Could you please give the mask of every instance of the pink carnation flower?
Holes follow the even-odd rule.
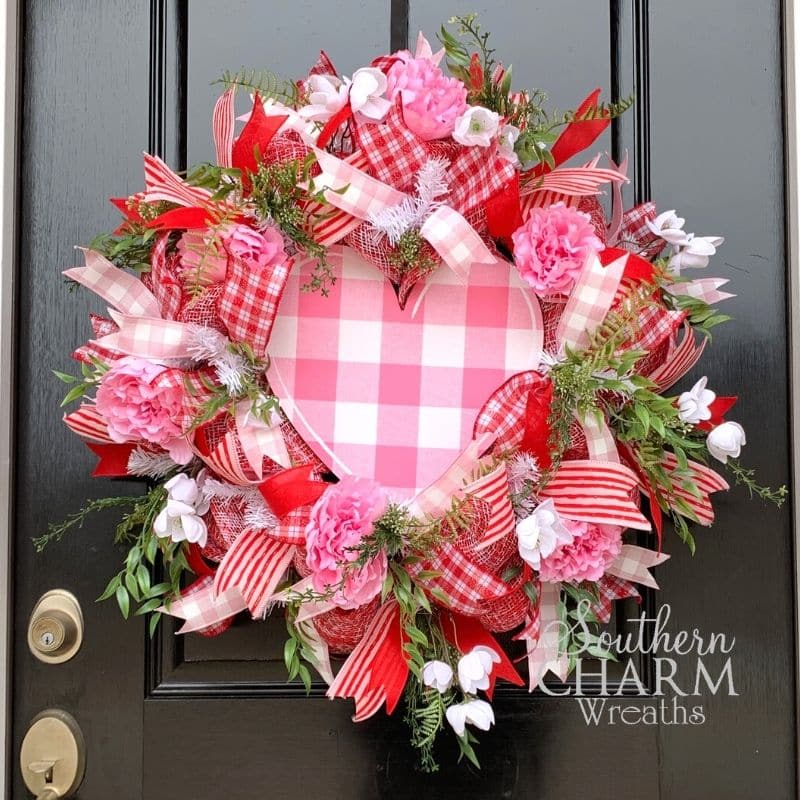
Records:
[[[547,208],[533,208],[526,222],[512,234],[515,264],[522,278],[541,296],[569,292],[582,271],[585,260],[591,253],[603,249],[603,244],[596,235],[589,215],[566,206],[562,203],[557,203]]]
[[[467,108],[467,89],[461,81],[445,75],[433,61],[425,57],[413,57],[408,51],[397,53],[397,59],[388,72],[387,96],[393,102],[399,94],[402,101],[403,114],[406,125],[424,141],[444,138],[452,134],[457,119]]]
[[[574,537],[572,543],[558,547],[548,556],[541,560],[539,577],[542,581],[550,583],[565,581],[598,581],[621,552],[622,540],[622,528],[610,525],[599,525],[568,520],[562,520]]]
[[[374,524],[387,508],[387,498],[380,486],[372,480],[345,476],[340,482],[329,487],[314,506],[306,529],[307,565],[310,569],[314,590],[324,594],[331,586],[339,586],[345,574],[345,565],[357,559],[358,555],[355,549],[373,530]],[[343,609],[353,609],[365,604],[379,593],[387,572],[387,557],[382,553],[359,570],[349,572],[342,587],[336,591],[331,601]]]
[[[254,269],[261,269],[285,262],[287,257],[284,248],[284,240],[277,228],[269,226],[260,231],[255,230],[245,225],[237,224],[227,229],[223,235],[223,243],[228,252],[234,257],[244,260]]]
[[[188,230],[180,238],[177,245],[179,260],[177,267],[178,274],[182,281],[192,286],[206,286],[223,282],[227,274],[228,256],[221,247],[218,232],[214,231]]]
[[[110,439],[119,443],[142,440],[164,447],[178,460],[178,453],[182,462],[187,449],[182,429],[184,390],[179,371],[136,357],[126,357],[119,360],[103,377],[96,395],[96,408],[107,423]]]

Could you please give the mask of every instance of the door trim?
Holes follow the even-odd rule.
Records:
[[[800,677],[800,517],[794,504],[800,494],[800,116],[797,111],[800,107],[800,0],[783,0],[783,14],[785,154],[786,171],[785,186],[788,307],[789,322],[790,411],[792,471],[792,502],[794,545],[795,690],[796,704],[796,720],[795,741],[800,744],[800,699],[798,689]],[[800,751],[796,759],[796,789],[800,797]]]
[[[19,78],[19,39],[21,15],[18,0],[1,0],[0,5],[0,84],[4,87],[0,120],[0,370],[5,378],[5,390],[0,393],[0,631],[0,718],[5,726],[4,747],[0,748],[0,796],[8,796],[9,776],[13,760],[10,756],[11,695],[10,670],[11,605],[12,589],[10,566],[13,562],[11,557],[12,495],[12,455],[14,443],[13,421],[14,407],[14,333],[16,282],[17,184],[17,166]]]

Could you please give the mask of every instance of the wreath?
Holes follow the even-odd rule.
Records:
[[[107,315],[91,315],[93,338],[73,353],[81,372],[56,375],[68,385],[66,423],[98,457],[95,476],[147,479],[146,494],[94,500],[36,541],[40,549],[99,509],[122,507],[116,538],[129,552],[101,598],[115,597],[123,615],[150,615],[150,635],[165,613],[184,621],[179,633],[222,634],[237,614],[285,613],[288,633],[284,654],[289,677],[312,686],[312,667],[326,684],[328,697],[354,698],[356,722],[405,701],[412,739],[425,769],[435,769],[433,745],[441,729],[452,727],[464,756],[477,765],[472,727],[487,731],[495,720],[490,702],[497,678],[520,686],[524,680],[495,634],[510,631],[526,655],[528,688],[534,691],[550,669],[563,681],[582,653],[609,658],[599,633],[617,599],[639,598],[639,586],[657,588],[650,570],[668,558],[661,544],[665,522],[693,552],[692,526],[713,523],[711,496],[729,485],[708,463],[713,458],[761,498],[781,503],[786,490],[761,487],[739,461],[745,430],[726,418],[737,398],[716,395],[702,378],[677,396],[668,391],[698,363],[712,327],[729,319],[714,307],[728,297],[722,278],[690,278],[692,268],[705,267],[723,238],[690,234],[674,211],[657,212],[652,201],[623,209],[626,163],[568,162],[592,144],[632,102],[600,103],[597,89],[570,113],[549,112],[542,92],[516,90],[472,15],[441,31],[438,53],[421,34],[415,49],[380,57],[348,78],[340,78],[326,54],[295,84],[257,73],[230,74],[212,115],[216,161],[177,175],[156,155],[144,155],[145,190],[114,202],[123,221],[83,251],[85,265],[66,270],[68,280],[94,291],[109,307]],[[251,95],[250,112],[236,120],[236,90]]]

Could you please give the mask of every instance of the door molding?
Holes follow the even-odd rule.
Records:
[[[21,14],[17,0],[1,0],[0,5],[0,83],[3,87],[0,127],[0,372],[4,377],[4,390],[0,392],[0,631],[0,717],[3,721],[5,746],[0,749],[0,796],[8,796],[9,774],[14,760],[10,753],[11,697],[10,677],[12,590],[10,566],[12,562],[11,529],[13,521],[12,494],[12,457],[14,442],[13,418],[14,410],[14,336],[16,281],[18,111],[19,89],[19,39]]]
[[[800,115],[798,111],[800,107],[800,0],[784,0],[783,8],[784,52],[784,100],[786,176],[785,180],[788,307],[789,324],[790,408],[794,550],[795,632],[795,701],[798,714],[800,714],[800,697],[797,690],[800,680],[800,516],[794,504],[800,495]],[[798,753],[796,770],[797,792],[800,797],[800,753]],[[795,732],[796,742],[800,742],[800,725]]]

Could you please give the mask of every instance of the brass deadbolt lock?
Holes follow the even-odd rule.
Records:
[[[37,603],[30,618],[27,637],[30,650],[35,657],[45,663],[56,664],[66,662],[76,654],[82,644],[84,627],[82,613],[78,602],[74,595],[64,589],[55,589],[44,594]]]
[[[34,718],[23,740],[20,753],[20,763],[23,779],[29,791],[42,800],[55,800],[72,797],[77,791],[84,777],[86,757],[86,750],[83,735],[75,719],[68,712],[58,709],[47,709]]]

